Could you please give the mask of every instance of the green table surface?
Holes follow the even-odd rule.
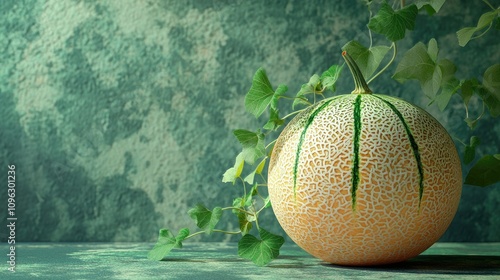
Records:
[[[368,267],[345,267],[328,264],[311,256],[293,244],[285,244],[282,248],[279,258],[264,267],[256,267],[253,263],[237,257],[237,243],[193,243],[185,242],[184,248],[175,250],[162,261],[151,261],[146,258],[147,252],[153,247],[152,243],[26,243],[16,244],[16,272],[9,272],[7,263],[2,261],[4,268],[0,272],[0,279],[194,279],[215,279],[219,280],[228,279],[387,279],[500,279],[500,243],[437,243],[419,256],[405,262],[386,266]],[[3,246],[4,252],[9,253],[7,246]]]

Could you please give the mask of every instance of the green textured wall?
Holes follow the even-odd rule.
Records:
[[[315,73],[320,73],[332,64],[341,62],[340,49],[351,38],[367,43],[367,13],[361,1],[215,1],[147,1],[8,0],[0,2],[0,177],[1,185],[0,220],[5,221],[7,164],[16,164],[17,241],[154,241],[160,227],[179,228],[193,225],[185,211],[201,200],[209,206],[230,205],[237,188],[220,183],[223,172],[232,165],[240,146],[230,132],[236,128],[255,129],[259,123],[244,111],[243,100],[254,72],[260,66],[265,67],[273,84],[286,83],[293,93]],[[500,62],[500,42],[496,31],[464,48],[458,47],[454,33],[458,26],[473,25],[485,7],[481,1],[448,0],[439,16],[418,18],[417,29],[401,45],[402,50],[416,42],[436,37],[441,47],[441,54],[461,65],[459,71],[462,76],[479,76],[487,65]],[[500,241],[500,186],[481,189],[465,185],[461,207],[443,241]],[[447,111],[441,115],[436,107],[426,107],[455,137],[466,139],[470,136],[463,122],[464,110],[456,97]],[[372,89],[397,95],[424,107],[428,101],[420,94],[418,83],[396,84],[386,74]],[[486,117],[477,129],[483,133],[480,153],[497,153],[500,146],[500,122]],[[346,77],[339,85],[340,91],[351,92],[351,81]],[[270,230],[279,231],[279,226],[269,214],[266,221]],[[221,225],[234,229],[236,225],[224,220]],[[210,240],[229,240],[224,236],[213,235]],[[8,238],[3,229],[1,239]]]

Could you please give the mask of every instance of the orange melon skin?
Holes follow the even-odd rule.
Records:
[[[311,122],[311,114],[324,103],[316,104],[295,117],[287,126],[277,140],[270,160],[268,176],[269,193],[274,212],[280,224],[293,241],[310,254],[329,263],[353,266],[379,265],[403,261],[418,255],[438,240],[449,226],[458,208],[462,185],[461,165],[454,143],[444,128],[430,115],[423,110],[402,100],[384,95],[362,94],[360,107],[359,152],[359,182],[353,199],[353,181],[354,104],[357,94],[338,96],[315,115]],[[420,175],[414,149],[401,118],[403,118],[418,147],[422,173]],[[400,118],[385,102],[391,103],[400,113]],[[302,142],[299,153],[297,146]]]

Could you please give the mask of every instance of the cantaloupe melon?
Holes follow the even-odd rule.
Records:
[[[340,95],[316,103],[295,117],[281,133],[273,149],[269,165],[268,180],[269,193],[275,215],[283,228],[293,241],[310,254],[327,262],[342,265],[374,265],[398,262],[418,255],[438,240],[449,226],[457,210],[461,194],[462,180],[461,166],[455,145],[447,132],[439,122],[425,111],[403,100],[385,95],[371,93],[354,61],[344,52],[347,63],[355,79],[356,89],[352,94]]]

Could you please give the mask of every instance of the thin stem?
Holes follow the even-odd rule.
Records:
[[[267,144],[265,148],[266,150],[271,146],[278,140],[276,139]]]
[[[195,236],[206,232],[204,231],[198,231],[200,232],[196,232],[190,235],[189,235],[184,239],[188,239]]]
[[[248,215],[255,216],[255,214],[245,210],[241,208],[235,207],[226,207],[221,209],[224,211],[227,210],[235,210],[239,211]]]
[[[235,235],[237,234],[241,234],[241,231],[233,232],[223,230],[215,229],[211,231],[216,232],[227,234],[231,234]]]
[[[467,144],[466,144],[459,138],[455,136],[453,136],[451,137],[460,143],[465,146],[467,146]]]
[[[482,103],[482,111],[481,113],[477,118],[470,122],[473,123],[478,122],[484,115],[486,111],[486,108],[485,101],[481,99]],[[469,114],[467,106],[466,108],[466,119],[470,118],[469,117]],[[472,127],[471,130],[473,129]]]
[[[482,112],[475,121],[477,121],[481,119],[484,115],[486,111],[485,101],[481,99],[482,101]]]
[[[398,1],[399,0],[393,0],[392,5],[391,6],[393,10],[396,10],[397,5]]]
[[[405,5],[405,0],[401,0],[401,9],[403,9]]]
[[[265,198],[263,198],[264,202],[264,204],[260,209],[256,211],[257,214],[264,210],[266,207],[264,206],[266,206],[265,202]]]
[[[492,9],[495,10],[495,8],[490,4],[488,0],[484,0],[482,1]]]
[[[325,97],[324,92],[326,89],[326,87],[324,87],[319,91],[314,93],[320,96],[324,99]]]
[[[371,30],[372,29],[368,28],[369,37],[370,43],[369,48],[372,48],[373,43],[373,39]],[[369,8],[369,17],[368,21],[369,20],[372,18],[373,14],[370,6]]]
[[[289,117],[299,113],[303,111],[305,109],[300,109],[302,110],[298,110],[291,113],[283,117],[282,119],[285,119]]]
[[[241,176],[239,177],[238,177],[241,181],[243,185],[244,191],[244,196],[245,198],[247,194],[246,185],[244,180]]]
[[[256,194],[260,197],[258,198],[260,198],[264,201],[265,201],[265,197],[264,197],[259,193]],[[257,211],[257,213],[259,212],[261,211]]]
[[[486,102],[482,101],[482,105],[483,105],[482,109],[482,113],[474,120],[473,119],[473,123],[476,123],[477,122],[484,116],[485,112],[485,103]],[[471,129],[472,131],[472,128]]]
[[[469,118],[469,112],[468,107],[465,103],[464,101],[464,105],[466,113],[466,119]]]
[[[297,97],[292,97],[283,95],[283,96],[278,97],[281,98],[288,99],[292,100],[296,98]]]
[[[258,222],[258,218],[256,214],[255,219],[255,223],[258,230],[260,230],[259,223]]]
[[[261,178],[265,183],[262,184],[258,184],[258,186],[265,186],[263,187],[267,186],[267,181],[265,177],[264,177],[262,173],[260,174],[259,174]]]
[[[485,35],[491,28],[493,24],[493,22],[491,22],[486,30],[480,34],[471,38],[471,40],[480,38],[481,37]]]
[[[394,41],[391,45],[391,48],[393,48],[393,55],[387,65],[383,67],[380,71],[367,81],[367,85],[368,84],[372,81],[379,76],[388,69],[388,68],[394,61],[397,54],[397,46],[395,42]]]

